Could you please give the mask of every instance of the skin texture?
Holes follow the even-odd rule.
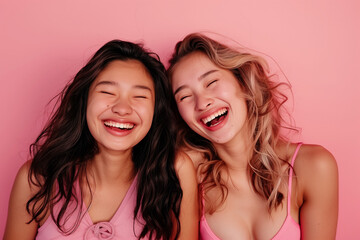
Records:
[[[89,183],[92,190],[92,201],[90,190],[85,184],[81,187],[85,205],[90,206],[89,213],[92,222],[109,221],[117,210],[125,196],[135,176],[134,168],[131,156],[132,147],[144,138],[151,126],[154,111],[155,93],[152,79],[140,61],[132,60],[122,61],[116,60],[108,65],[98,76],[92,84],[89,91],[87,114],[87,122],[91,133],[99,145],[99,152],[90,162],[87,169]],[[37,190],[36,186],[30,185],[28,180],[30,160],[21,167],[16,177],[12,190],[9,203],[9,209],[4,239],[34,239],[38,229],[46,220],[49,216],[49,210],[46,214],[47,216],[39,225],[34,221],[29,224],[25,223],[32,219],[26,210],[26,203]],[[178,153],[175,163],[175,167],[183,192],[183,197],[180,211],[180,218],[181,230],[179,239],[198,239],[198,207],[196,173],[190,158],[186,154]],[[109,123],[120,123],[132,130],[121,130],[108,127]]]
[[[248,131],[246,122],[247,112],[242,89],[238,81],[229,70],[223,69],[215,65],[204,53],[194,52],[181,59],[175,66],[172,76],[172,87],[180,114],[193,131],[211,141],[215,147],[221,159],[225,162],[227,171],[223,171],[221,175],[228,189],[228,195],[223,205],[213,214],[205,214],[207,222],[214,233],[221,239],[270,239],[275,236],[281,227],[287,215],[287,196],[288,186],[281,186],[280,190],[285,196],[282,205],[269,212],[264,199],[254,192],[246,170],[248,162],[252,154],[249,150],[251,136]],[[302,145],[295,160],[290,215],[296,223],[301,224],[301,239],[335,239],[338,209],[338,172],[335,159],[327,150],[320,146],[312,145]],[[289,162],[295,151],[296,144],[281,142],[275,148],[275,152],[282,158]],[[224,107],[228,110],[228,114],[210,128],[201,122]],[[215,188],[205,193],[211,201],[205,203],[205,208],[216,201],[220,193],[219,189]],[[189,155],[197,166],[202,160],[198,153],[189,151]],[[283,170],[286,177],[287,164],[283,163]]]
[[[178,239],[185,240],[192,239],[196,240],[198,237],[199,211],[197,182],[195,169],[193,163],[187,154],[179,152],[175,163],[175,167],[180,183],[181,187],[183,191],[183,195],[180,210],[180,218],[181,230]]]

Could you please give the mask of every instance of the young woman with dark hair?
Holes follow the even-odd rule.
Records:
[[[11,193],[8,216],[4,239],[162,239],[196,239],[198,235],[197,189],[196,176],[192,162],[186,155],[175,151],[175,129],[171,122],[172,114],[168,106],[170,95],[164,67],[157,55],[145,50],[141,45],[114,39],[102,46],[59,95],[59,106],[30,149],[32,159],[23,165],[18,173]]]
[[[198,180],[201,186],[202,206],[202,216],[200,222],[200,238],[205,240],[232,239],[285,240],[306,239],[323,240],[335,239],[338,209],[338,173],[335,158],[322,146],[290,142],[280,131],[285,126],[281,113],[282,105],[288,99],[278,88],[283,84],[273,81],[268,72],[268,67],[264,59],[251,53],[229,47],[202,34],[194,33],[187,36],[177,44],[168,70],[168,74],[178,111],[177,115],[179,134],[179,143],[191,156],[198,170]]]

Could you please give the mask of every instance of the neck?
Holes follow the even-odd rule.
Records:
[[[251,137],[240,136],[236,136],[235,138],[230,141],[226,143],[220,144],[214,144],[217,151],[221,160],[222,160],[226,163],[228,170],[232,171],[238,171],[245,172],[247,168],[249,162],[253,153],[252,145],[250,141]]]
[[[129,183],[135,176],[134,169],[134,165],[132,161],[132,153],[131,149],[120,153],[116,152],[107,151],[100,149],[100,153],[95,156],[89,165],[88,172],[93,180],[96,184],[96,186],[100,187],[105,184],[108,185],[116,185],[125,183]]]

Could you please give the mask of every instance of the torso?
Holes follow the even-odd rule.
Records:
[[[60,233],[55,223],[51,217],[48,217],[42,226],[38,229],[38,233],[36,239],[110,239],[137,239],[136,234],[135,233],[139,234],[142,226],[140,222],[134,221],[134,216],[133,214],[136,201],[136,178],[135,178],[125,193],[119,206],[107,221],[95,220],[105,217],[97,213],[98,211],[92,212],[96,214],[91,214],[91,210],[92,206],[90,206],[90,211],[86,211],[88,207],[85,203],[81,203],[82,213],[83,214],[78,227],[74,232],[67,236]],[[69,228],[74,225],[78,211],[76,211],[70,218],[65,227]],[[54,209],[56,214],[58,213],[60,206],[58,203]],[[79,198],[79,187],[76,188],[77,195]],[[68,209],[69,211],[75,206],[73,203]]]
[[[284,195],[283,203],[277,208],[271,211],[271,215],[268,211],[266,201],[254,192],[246,174],[240,175],[232,178],[232,184],[227,184],[228,190],[228,195],[223,205],[216,211],[212,214],[207,213],[202,216],[200,227],[200,231],[206,231],[207,236],[202,239],[259,239],[284,239],[280,237],[286,229],[290,229],[300,235],[299,220],[299,206],[301,206],[301,197],[297,193],[296,188],[297,184],[295,178],[292,178],[292,189],[290,199],[290,208],[288,213],[288,190],[287,185],[279,189]],[[288,148],[283,147],[279,151],[288,150],[282,153],[290,162],[298,144],[291,144]],[[220,189],[214,188],[206,193],[209,200],[217,199],[220,193]],[[205,213],[210,204],[204,201]],[[286,163],[284,164],[284,173],[287,169]]]

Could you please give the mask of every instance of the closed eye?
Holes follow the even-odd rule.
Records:
[[[149,97],[145,96],[137,95],[139,96],[134,96],[135,98],[146,99]]]
[[[208,87],[219,80],[216,80],[218,79],[214,80],[209,83],[208,83],[206,87]]]
[[[182,101],[187,98],[191,96],[192,95],[186,95],[182,97],[181,96],[180,101]]]
[[[111,95],[115,95],[113,93],[105,91],[100,91],[100,93]]]

